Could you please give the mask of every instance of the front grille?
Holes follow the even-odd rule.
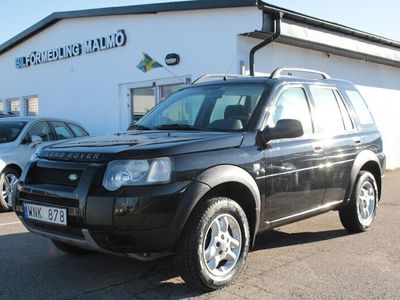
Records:
[[[32,170],[30,176],[30,180],[31,178],[32,183],[40,183],[67,186],[77,187],[79,184],[84,170],[78,170],[58,169],[41,167],[37,167]],[[69,179],[71,174],[75,174],[77,178],[74,180]]]
[[[40,203],[46,204],[50,204],[68,207],[79,207],[79,201],[80,200],[67,198],[59,197],[44,195],[40,195],[23,192],[21,192],[18,197],[24,200],[27,200]]]
[[[64,236],[78,238],[83,239],[84,237],[82,233],[82,225],[80,224],[73,224],[65,226],[61,226],[44,223],[30,220],[25,220],[26,224],[32,229],[34,229],[45,232],[50,233],[56,234],[60,234]]]

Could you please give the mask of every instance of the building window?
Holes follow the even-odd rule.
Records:
[[[135,88],[131,90],[131,94],[132,116],[132,121],[134,122],[138,121],[141,117],[151,109],[156,103],[155,88],[153,87],[143,87],[141,88]]]
[[[186,86],[184,85],[186,84],[180,83],[176,84],[170,84],[162,85],[161,88],[161,100],[165,98],[176,91]]]
[[[39,98],[35,96],[36,97],[29,97],[25,99],[26,111],[27,116],[38,116],[39,114]]]
[[[0,114],[4,114],[5,113],[4,110],[4,104],[3,100],[0,100]]]
[[[20,115],[20,100],[18,99],[9,99],[8,102],[8,112],[11,114],[18,116]]]
[[[182,81],[178,81],[174,78],[173,80],[165,81],[150,82],[141,86],[138,86],[130,90],[131,100],[131,111],[132,115],[131,119],[132,123],[137,121],[158,103],[171,94],[180,89],[184,87],[191,82],[188,76],[187,78],[182,78]]]

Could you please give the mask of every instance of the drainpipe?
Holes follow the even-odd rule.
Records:
[[[276,40],[281,34],[281,21],[283,16],[283,12],[279,12],[278,15],[275,20],[275,27],[274,34],[262,42],[255,46],[250,50],[249,60],[250,68],[250,76],[254,76],[254,66],[255,68],[254,58],[256,51],[264,47],[270,43]]]

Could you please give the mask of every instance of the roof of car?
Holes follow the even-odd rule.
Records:
[[[272,79],[268,76],[242,76],[244,77],[239,77],[216,80],[212,80],[194,84],[194,86],[204,86],[218,84],[238,84],[245,83],[252,84],[250,83],[257,84],[280,84],[284,82],[301,83],[308,83],[312,84],[313,83],[333,85],[352,85],[352,83],[348,81],[337,79],[311,79],[307,78],[286,76]]]
[[[25,122],[32,123],[36,121],[55,121],[71,123],[76,124],[83,127],[79,122],[74,121],[66,119],[50,117],[46,117],[28,116],[22,116],[24,117],[16,116],[8,116],[10,117],[0,118],[0,122],[15,121]]]

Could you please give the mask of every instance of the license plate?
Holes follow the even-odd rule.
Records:
[[[32,204],[28,203],[24,203],[24,215],[25,219],[35,220],[53,224],[61,225],[66,226],[67,224],[67,209],[61,208],[51,207]]]

